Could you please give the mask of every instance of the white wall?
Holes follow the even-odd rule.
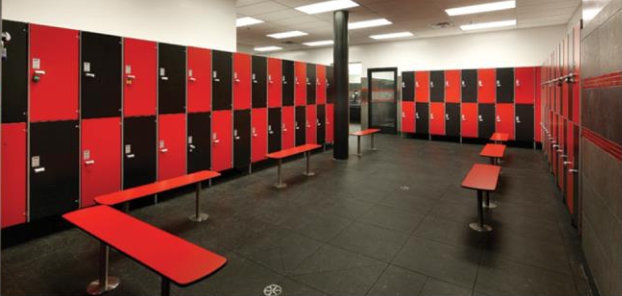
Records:
[[[229,0],[2,0],[2,17],[6,19],[109,34],[184,45],[189,45],[231,51],[236,51],[235,1]]]

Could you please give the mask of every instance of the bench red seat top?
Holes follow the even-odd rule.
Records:
[[[480,156],[485,157],[502,158],[504,155],[504,151],[505,153],[506,146],[502,144],[486,144],[483,148],[480,153]]]
[[[276,152],[270,153],[266,155],[267,158],[276,159],[281,159],[298,154],[310,151],[322,147],[321,145],[317,144],[304,144],[306,145],[302,145],[282,150]]]
[[[463,180],[461,186],[470,189],[490,191],[496,190],[497,185],[500,171],[501,167],[495,165],[481,164],[474,164]]]
[[[363,136],[371,134],[380,132],[382,130],[378,129],[367,129],[365,130],[358,131],[354,132],[351,132],[350,135],[357,136]]]
[[[506,142],[509,140],[509,136],[508,133],[495,132],[490,138],[491,141],[495,141]]]
[[[164,231],[108,206],[94,206],[64,214],[62,217],[92,236],[149,268],[158,274],[181,286],[192,284],[216,272],[226,264],[227,259],[174,235]]]

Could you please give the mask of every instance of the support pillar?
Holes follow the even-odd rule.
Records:
[[[346,11],[334,11],[334,55],[333,59],[334,63],[335,91],[334,126],[334,142],[333,155],[335,159],[342,160],[348,159],[349,149],[349,112],[348,89],[348,67],[349,57],[348,52],[349,48],[348,43],[348,30],[347,26],[349,13]]]

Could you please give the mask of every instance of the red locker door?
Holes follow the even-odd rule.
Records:
[[[268,112],[266,108],[259,108],[257,109],[252,109],[251,119],[252,123],[251,132],[251,146],[252,150],[251,155],[251,161],[254,162],[260,161],[266,159],[267,149],[267,141],[268,137],[267,130],[267,112]]]
[[[334,104],[326,104],[326,134],[326,143],[334,143],[334,122],[333,124],[334,118]],[[413,104],[413,108],[414,110],[414,106]]]
[[[268,85],[268,108],[281,107],[282,103],[282,79],[281,81],[282,73],[282,67],[280,59],[268,58],[268,77],[267,81]]]
[[[461,107],[461,133],[462,137],[471,138],[478,138],[478,112],[477,103],[463,103]]]
[[[26,145],[26,123],[8,123],[2,124],[1,133],[2,138],[1,157],[2,164],[1,195],[1,226],[2,228],[26,222],[26,170],[27,166],[26,157],[27,150]]]
[[[445,73],[445,103],[460,103],[461,95],[461,70],[446,70]]]
[[[212,123],[212,170],[217,171],[223,171],[232,168],[233,136],[232,128],[232,112],[227,110],[225,111],[217,111],[213,112]]]
[[[307,105],[306,108],[306,143],[311,144],[316,144],[317,142],[317,121],[318,123],[316,105]]]
[[[496,69],[478,69],[478,103],[496,103]]]
[[[496,122],[495,131],[508,134],[510,140],[515,140],[515,135],[514,104],[508,103],[501,103],[496,105]]]
[[[534,120],[535,120],[534,125],[534,138],[537,143],[542,143],[542,130],[540,124],[542,120],[542,116],[541,111],[542,113],[541,87],[535,87],[535,94],[534,113],[535,111]],[[541,68],[538,66],[535,70],[536,79],[535,77],[536,85],[537,85],[541,82]]]
[[[415,120],[414,116],[415,110],[415,103],[406,101],[405,103],[403,100],[402,105],[402,115],[401,130],[402,132],[411,133],[415,133]]]
[[[295,62],[295,106],[302,106],[306,105],[306,87],[307,89],[306,80],[306,64],[302,62]]]
[[[444,103],[430,103],[430,114],[429,118],[430,122],[430,134],[435,135],[445,135],[445,107]]]
[[[157,88],[157,83],[156,79],[157,71],[157,46],[155,42],[126,38],[124,38],[124,85],[123,89],[124,95],[124,103],[123,113],[125,117],[155,115],[157,106],[156,92]]]
[[[415,98],[416,102],[429,102],[430,93],[429,92],[429,85],[430,75],[429,71],[415,71]]]
[[[212,90],[211,67],[211,50],[207,49],[192,47],[188,47],[187,62],[188,79],[187,88],[188,93],[187,102],[188,107],[187,108],[188,112],[209,112],[211,109],[211,94]]]
[[[282,149],[286,149],[291,148],[295,146],[295,111],[293,106],[283,106],[282,109]]]
[[[243,110],[250,109],[251,103],[251,56],[243,53],[235,53],[233,63],[234,63],[233,86],[233,105],[235,110]]]
[[[535,67],[521,67],[519,68],[515,68],[515,104],[530,104],[534,103],[536,83]]]
[[[327,103],[326,102],[326,85],[327,81],[326,76],[326,66],[322,65],[317,65],[316,72],[317,77],[316,86],[316,97],[317,101],[316,102],[318,105]]]
[[[186,118],[185,114],[167,114],[158,116],[158,180],[162,180],[184,175],[186,171]]]
[[[79,89],[78,85],[79,55],[79,31],[31,24],[30,29],[30,100],[30,122],[66,120],[78,120],[78,95]]]
[[[94,205],[94,198],[99,195],[110,193],[121,189],[121,131],[120,118],[101,118],[99,119],[86,119],[82,120],[81,135],[81,206],[84,207]]]
[[[567,150],[566,148],[567,156],[565,161],[567,162],[563,163],[564,172],[566,175],[566,204],[571,214],[574,214],[574,207],[575,185],[575,173],[568,171],[576,166],[577,157],[574,153],[574,147],[578,147],[577,139],[575,139],[575,135],[574,131],[576,128],[572,122],[568,121],[568,125],[567,127],[566,134]]]

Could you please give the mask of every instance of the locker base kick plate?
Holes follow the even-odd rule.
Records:
[[[205,213],[200,213],[197,215],[193,215],[189,216],[189,220],[193,221],[194,222],[201,222],[205,221],[209,219],[209,215]]]

